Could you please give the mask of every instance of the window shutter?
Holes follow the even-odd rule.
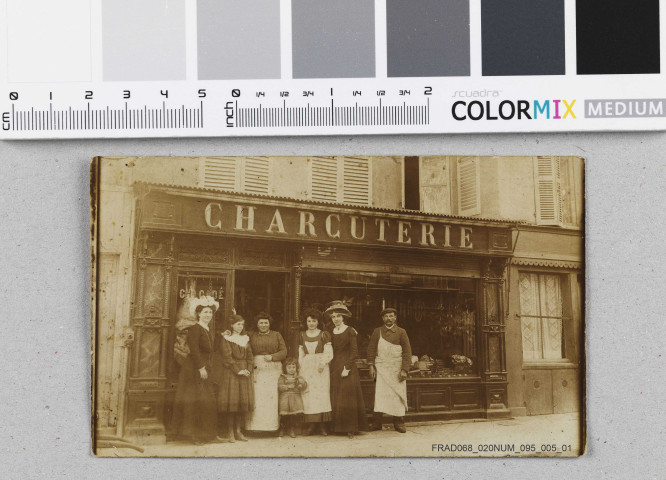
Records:
[[[311,198],[314,200],[332,202],[338,201],[338,158],[311,158],[311,179],[310,184]]]
[[[200,164],[200,178],[204,188],[209,188],[233,191],[238,190],[237,178],[237,174],[239,167],[237,159],[231,158],[203,158]]]
[[[536,191],[536,210],[537,224],[544,225],[558,225],[561,219],[560,177],[560,171],[559,159],[555,157],[536,157],[534,166]]]
[[[270,163],[268,158],[263,158],[252,157],[244,159],[243,186],[242,192],[268,195],[270,192],[269,188],[270,168]]]
[[[421,198],[420,199],[420,210],[430,213],[435,213],[448,215],[451,214],[450,173],[448,157],[424,157],[420,159],[420,174],[419,178]]]
[[[366,205],[370,205],[369,159],[363,159],[343,158],[343,202],[351,204]]]
[[[481,214],[480,201],[480,166],[478,157],[465,157],[457,159],[458,211],[459,215],[468,216]]]

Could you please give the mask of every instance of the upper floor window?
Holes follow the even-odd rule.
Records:
[[[310,161],[310,198],[314,200],[363,205],[371,205],[371,165],[368,158],[346,157],[312,157]]]
[[[248,193],[263,194],[272,194],[271,175],[271,165],[268,158],[260,157],[203,157],[200,162],[200,183],[206,188],[210,188]]]
[[[451,182],[450,161],[449,157],[428,157],[406,156],[404,160],[403,176],[404,180],[404,208],[410,210],[419,210],[425,212],[442,214],[446,215],[451,214]]]
[[[575,165],[573,160],[566,157],[543,157],[534,158],[534,168],[536,211],[536,221],[538,225],[577,225],[577,208],[583,208],[576,205],[576,198],[574,174]]]

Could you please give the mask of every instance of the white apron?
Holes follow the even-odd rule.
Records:
[[[402,368],[402,346],[393,344],[383,339],[380,329],[380,337],[378,344],[377,356],[375,360],[375,366],[377,373],[374,408],[374,412],[381,412],[398,417],[403,417],[407,409],[407,381],[399,382],[399,374]]]
[[[278,402],[278,381],[282,371],[282,366],[281,362],[266,362],[261,354],[254,357],[254,363],[255,367],[252,378],[254,390],[255,405],[255,409],[246,416],[246,430],[259,431],[276,431],[279,427]]]
[[[317,341],[311,342],[305,341],[305,347],[308,354],[299,356],[300,370],[300,374],[306,381],[308,385],[306,391],[302,392],[302,397],[305,414],[316,414],[330,412],[332,411],[330,399],[330,373],[328,364],[332,358],[333,353],[330,345],[324,345],[324,353],[314,353],[318,343]],[[320,374],[319,369],[320,364],[324,366],[323,370]]]

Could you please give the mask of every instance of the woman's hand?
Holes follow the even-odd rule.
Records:
[[[264,357],[263,357],[266,362],[271,362],[272,360],[272,355],[264,355]]]
[[[206,380],[208,378],[208,374],[207,371],[205,367],[201,367],[203,368],[199,369],[200,377],[202,380]]]
[[[222,332],[221,331],[221,335],[224,336],[222,337],[229,336],[231,335],[231,331],[227,329],[228,330],[226,330]]]
[[[238,372],[239,377],[240,376],[244,376],[248,377],[250,374],[249,370],[245,369],[244,369]]]
[[[346,367],[343,367],[343,370],[340,377],[345,378],[349,375],[350,371],[351,370],[347,370]]]

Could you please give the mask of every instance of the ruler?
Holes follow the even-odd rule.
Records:
[[[217,137],[279,135],[329,135],[666,130],[666,34],[666,8],[644,11],[642,25],[654,17],[653,35],[643,40],[651,57],[629,75],[621,60],[609,74],[594,74],[597,67],[584,58],[586,42],[577,42],[577,13],[584,14],[583,4],[571,0],[544,16],[541,10],[509,1],[514,13],[492,24],[499,16],[492,1],[423,2],[419,18],[410,18],[412,7],[399,0],[345,0],[335,4],[322,0],[254,0],[263,5],[260,16],[239,0],[168,0],[132,3],[127,0],[0,0],[0,51],[7,52],[7,58],[0,58],[0,139],[166,137]],[[521,44],[503,52],[484,42],[483,32],[495,32],[506,46],[520,29],[504,29],[504,24],[524,14],[543,23],[523,22],[523,29],[531,28],[534,42],[542,42],[542,29],[557,19],[559,41],[540,44],[552,53],[535,55],[529,48],[523,49],[516,74],[506,74],[507,58]],[[428,31],[417,46],[409,43],[418,31]]]

